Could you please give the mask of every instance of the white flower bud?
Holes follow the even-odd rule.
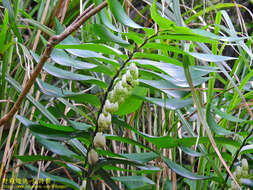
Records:
[[[111,114],[109,113],[108,112],[105,118],[105,121],[108,127],[111,125]]]
[[[91,165],[95,164],[98,160],[98,156],[97,152],[93,149],[92,148],[88,154],[88,161],[90,165]]]
[[[136,63],[131,63],[129,67],[130,72],[133,77],[133,79],[137,79],[139,74],[138,69],[135,64]]]
[[[131,74],[129,70],[127,70],[125,74],[126,75],[126,79],[129,83],[130,82],[133,80],[133,76]]]
[[[117,102],[113,103],[112,103],[108,100],[107,99],[105,103],[104,110],[105,112],[109,112],[112,113],[117,111],[118,109],[118,103]]]
[[[112,103],[111,106],[112,106],[111,109],[112,112],[117,112],[118,110],[118,102],[114,102],[116,103]]]
[[[236,178],[239,179],[241,178],[242,174],[242,167],[238,166],[237,165],[236,169],[235,173],[236,171]]]
[[[118,84],[117,82],[114,88],[114,95],[116,95],[120,94],[120,90],[122,87],[121,83],[123,82],[119,81]]]
[[[95,148],[100,148],[98,147],[103,148],[106,146],[106,140],[104,135],[102,134],[104,133],[98,132],[95,137],[94,139],[94,143],[93,141]]]
[[[108,98],[110,101],[111,102],[117,102],[117,97],[114,90],[110,92],[109,91]]]
[[[124,87],[123,87],[120,89],[121,91],[122,96],[128,96],[130,93],[128,89]]]
[[[99,131],[103,131],[108,128],[111,124],[111,114],[106,112],[102,113],[99,115],[98,121]]]
[[[84,180],[83,179],[82,184],[80,188],[80,190],[86,190],[86,180]]]
[[[122,97],[119,97],[118,101],[120,104],[124,102],[125,101],[125,97],[121,96]]]
[[[235,182],[233,181],[231,181],[231,189],[233,190],[237,190],[237,186]]]
[[[140,80],[137,79],[133,80],[131,84],[134,86],[135,86],[139,85],[139,81]]]
[[[248,171],[249,170],[244,170],[243,168],[242,173],[242,178],[247,178],[249,174]]]
[[[248,161],[244,158],[243,160],[242,158],[242,169],[244,170],[248,170],[249,169],[248,165]]]
[[[105,112],[110,112],[111,106],[111,102],[107,99],[105,103],[104,108]]]
[[[99,116],[98,121],[98,126],[103,128],[106,127],[105,116],[102,112]]]
[[[125,73],[122,77],[122,81],[121,79],[122,83],[122,86],[127,88],[129,85],[127,82],[126,75]]]
[[[120,96],[127,96],[129,93],[128,89],[122,86],[122,81],[119,81],[116,85],[114,89],[117,97]]]

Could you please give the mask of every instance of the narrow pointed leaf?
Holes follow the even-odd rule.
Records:
[[[117,56],[123,54],[118,50],[113,48],[105,45],[103,44],[87,43],[83,43],[85,44],[62,45],[60,44],[55,46],[55,48],[62,49],[76,49],[87,50],[94,51],[94,52],[106,54],[111,55],[115,55]],[[105,37],[105,35],[107,34],[103,33],[103,37]],[[128,43],[125,41],[124,41],[124,42]],[[96,30],[95,32],[97,32]],[[115,37],[117,37],[116,35]]]
[[[69,66],[78,69],[91,69],[97,67],[97,65],[81,61],[75,59],[69,56],[64,50],[58,49],[54,49],[51,55],[52,60],[57,63],[64,66]],[[59,45],[62,46],[70,46],[68,45]],[[72,46],[74,45],[69,45]]]
[[[164,107],[164,108],[173,110],[178,109],[192,105],[192,103],[193,103],[191,98],[185,100],[181,99],[166,99],[166,100],[159,98],[143,97],[144,99],[145,100],[155,104],[159,106]]]
[[[103,9],[99,11],[98,14],[99,17],[102,23],[107,27],[112,30],[117,32],[118,30],[109,20],[106,14],[106,13],[105,9]],[[102,0],[94,0],[94,1],[96,5],[96,6],[103,2]]]
[[[210,177],[208,176],[203,176],[193,173],[181,166],[164,157],[162,157],[163,160],[169,168],[170,168],[179,175],[192,180],[201,180],[210,179]]]
[[[118,0],[107,0],[109,7],[112,13],[119,22],[127,26],[134,28],[142,28],[141,26],[137,24],[132,20],[131,20],[125,12],[125,11],[122,6],[119,2]]]
[[[153,181],[146,177],[142,176],[122,176],[118,177],[113,177],[111,178],[117,181],[124,182],[122,183],[136,182],[140,182],[147,183],[153,185],[155,184]]]
[[[70,158],[74,156],[77,156],[77,154],[76,154],[67,148],[67,147],[60,143],[55,141],[50,141],[37,136],[36,135],[36,140],[46,148],[56,154],[63,156],[70,157]]]
[[[107,42],[107,41],[112,42],[114,42],[118,44],[123,46],[127,46],[130,45],[128,42],[122,39],[118,36],[115,35],[109,30],[104,26],[100,24],[94,24],[93,23],[92,28],[95,34],[99,36],[101,40]]]
[[[231,115],[231,114],[226,113],[222,111],[221,111],[215,107],[213,105],[213,108],[216,114],[217,114],[221,117],[227,120],[234,122],[246,122],[246,120],[241,119]]]
[[[204,61],[213,62],[221,62],[231,60],[238,59],[234,57],[223,56],[211,54],[199,53],[192,52],[188,52],[188,54],[196,58]]]

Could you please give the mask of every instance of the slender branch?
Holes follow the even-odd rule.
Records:
[[[0,119],[0,127],[4,126],[4,124],[10,120],[19,109],[28,92],[29,92],[36,79],[43,67],[53,50],[54,46],[58,44],[78,28],[92,16],[94,15],[107,6],[107,1],[105,1],[93,9],[90,7],[87,9],[91,11],[84,11],[87,13],[81,17],[77,17],[77,19],[59,35],[52,36],[49,40],[49,41],[41,57],[39,62],[36,67],[32,73],[23,90],[20,94],[17,100],[12,108],[4,117]],[[95,5],[90,5],[93,6]]]

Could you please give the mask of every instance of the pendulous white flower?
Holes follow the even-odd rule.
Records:
[[[83,179],[82,184],[80,188],[80,190],[86,190],[86,180],[84,180]]]
[[[138,69],[135,64],[136,63],[131,63],[129,67],[130,72],[133,78],[133,79],[137,79],[139,74]]]
[[[108,128],[111,124],[111,114],[107,112],[104,112],[100,114],[98,120],[99,131],[103,131]]]
[[[113,103],[113,102],[108,101],[110,100],[106,100],[104,108],[104,111],[107,112],[112,113],[117,111],[118,109],[118,102]]]
[[[124,96],[124,97],[128,95],[129,94],[129,90],[126,88],[122,86],[122,81],[120,81],[115,85],[114,90],[114,94],[118,97]]]
[[[248,161],[244,158],[242,160],[242,169],[244,170],[248,170],[249,169],[248,165]]]
[[[106,141],[105,137],[102,132],[98,132],[94,138],[94,143],[93,141],[95,148],[104,148],[106,145]]]
[[[138,86],[139,84],[139,79],[136,79],[132,81],[132,85],[134,86]]]
[[[242,174],[242,167],[238,166],[237,166],[235,171],[236,175],[236,178],[239,179],[241,178]]]
[[[249,170],[244,170],[243,168],[242,172],[241,176],[242,174],[242,178],[247,178],[249,174],[248,171]]]
[[[126,75],[125,73],[122,77],[121,82],[122,80],[122,85],[123,87],[127,87],[128,84],[127,83]]]
[[[133,76],[131,74],[129,70],[127,70],[125,74],[126,75],[126,79],[129,83],[130,82],[133,80]]]
[[[98,160],[98,156],[97,152],[93,149],[92,148],[88,154],[88,161],[90,165],[91,165],[95,164]]]

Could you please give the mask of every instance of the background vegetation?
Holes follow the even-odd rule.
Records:
[[[63,185],[65,189],[157,189],[200,189],[249,189],[253,187],[252,175],[253,107],[252,32],[252,1],[233,2],[217,1],[190,1],[168,0],[157,1],[147,0],[138,1],[100,0],[35,0],[0,0],[0,153],[1,157],[0,175],[1,189],[53,189],[53,185]],[[112,111],[107,101],[118,104]],[[96,138],[102,133],[99,146]],[[103,136],[106,140],[106,147],[103,143]]]

